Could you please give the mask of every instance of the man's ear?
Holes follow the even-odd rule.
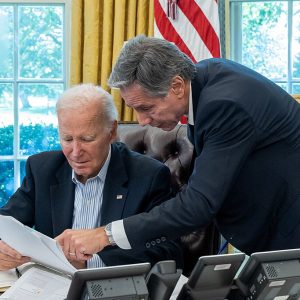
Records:
[[[112,143],[118,140],[117,132],[118,124],[116,120],[114,121],[113,122],[112,127],[110,133],[110,142]]]
[[[185,84],[184,80],[181,76],[177,75],[172,79],[171,88],[174,94],[181,98],[184,94]]]

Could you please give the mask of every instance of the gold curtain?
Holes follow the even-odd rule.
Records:
[[[123,121],[131,121],[136,120],[134,115],[132,109],[127,108],[121,98],[118,90],[110,90],[107,85],[107,81],[113,66],[125,41],[137,35],[142,34],[149,36],[153,36],[154,4],[152,0],[72,0],[72,24],[70,78],[70,86],[81,83],[91,83],[100,85],[112,94],[119,113],[119,119]]]
[[[292,94],[292,95],[300,104],[300,94]]]

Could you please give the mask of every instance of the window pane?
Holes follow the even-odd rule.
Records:
[[[0,6],[0,63],[0,78],[13,78],[13,36],[14,38],[13,31],[13,6]]]
[[[13,155],[13,124],[14,120],[13,115],[13,84],[0,84],[0,117],[1,115],[0,122],[0,155]]]
[[[293,84],[292,90],[292,94],[300,94],[300,83],[296,84]]]
[[[26,162],[25,160],[21,160],[20,163],[20,182],[22,182],[26,172],[25,173]]]
[[[62,93],[66,83],[65,60],[65,30],[64,25],[69,23],[65,18],[65,1],[52,1],[55,2],[33,0],[35,1],[0,1],[0,141],[0,204],[6,202],[8,198],[19,185],[25,174],[25,164],[27,156],[43,151],[60,149],[57,126],[57,120],[55,112],[55,106],[58,96]]]
[[[63,6],[19,6],[19,64],[20,62],[19,70],[21,78],[63,78]]]
[[[19,113],[20,125],[20,155],[30,155],[47,150],[53,150],[60,149],[57,126],[57,119],[55,111],[55,105],[59,95],[63,92],[63,84],[20,84],[19,92],[21,103],[21,108]]]
[[[300,78],[300,2],[298,1],[293,3],[293,30],[292,47],[293,67],[293,77]]]
[[[7,201],[9,197],[13,194],[14,190],[14,163],[11,161],[4,161],[0,162],[0,207],[4,205]]]
[[[278,83],[274,82],[278,85],[282,88],[282,89],[287,90],[287,83]]]
[[[287,25],[287,2],[275,1],[268,1],[264,2],[243,2],[242,7],[242,63],[249,67],[270,78],[277,79],[287,78],[288,55],[287,48],[281,45],[287,45],[288,36]]]

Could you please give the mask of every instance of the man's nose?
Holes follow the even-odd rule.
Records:
[[[138,123],[142,126],[144,126],[150,124],[152,122],[152,118],[151,118],[148,116],[144,114],[138,113],[140,114],[137,114]]]
[[[80,142],[75,140],[73,142],[73,150],[72,148],[73,155],[78,156],[81,154],[82,147]]]

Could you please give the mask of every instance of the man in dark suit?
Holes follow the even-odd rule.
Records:
[[[9,200],[7,204],[0,209],[0,214],[13,216],[23,223],[53,238],[60,234],[65,230],[72,229],[79,233],[84,229],[91,229],[150,209],[164,201],[170,196],[170,173],[167,167],[155,160],[131,151],[122,143],[115,142],[117,133],[117,113],[111,96],[99,87],[86,84],[68,89],[57,102],[57,111],[60,139],[62,151],[54,151],[39,153],[28,158],[26,166],[26,175],[21,186]],[[66,256],[76,268],[107,266],[143,262],[154,263],[161,260],[172,259],[176,260],[178,267],[182,267],[182,253],[178,242],[168,242],[146,250],[133,250],[128,252],[117,247],[110,247],[98,254],[91,256],[86,265],[86,261],[78,260],[75,253],[71,248],[64,252]],[[12,268],[29,260],[1,241],[0,246],[0,270]]]
[[[105,246],[115,243],[123,248],[153,247],[151,241],[158,239],[169,240],[208,224],[213,221],[227,240],[237,248],[248,254],[259,251],[294,248],[300,248],[300,105],[284,90],[261,75],[239,64],[223,59],[210,59],[202,61],[196,65],[174,45],[164,40],[139,36],[127,42],[120,54],[109,80],[109,86],[120,89],[121,94],[127,105],[135,110],[141,125],[147,124],[167,130],[172,130],[183,114],[188,115],[189,125],[189,137],[195,148],[196,156],[193,172],[185,190],[178,193],[175,197],[146,213],[128,218],[98,229],[98,240],[93,243],[89,235],[79,238],[73,233],[66,236],[62,235],[57,238],[68,247],[73,247],[80,257],[99,251]],[[123,240],[114,232],[124,228]],[[153,228],[150,224],[157,224]]]

